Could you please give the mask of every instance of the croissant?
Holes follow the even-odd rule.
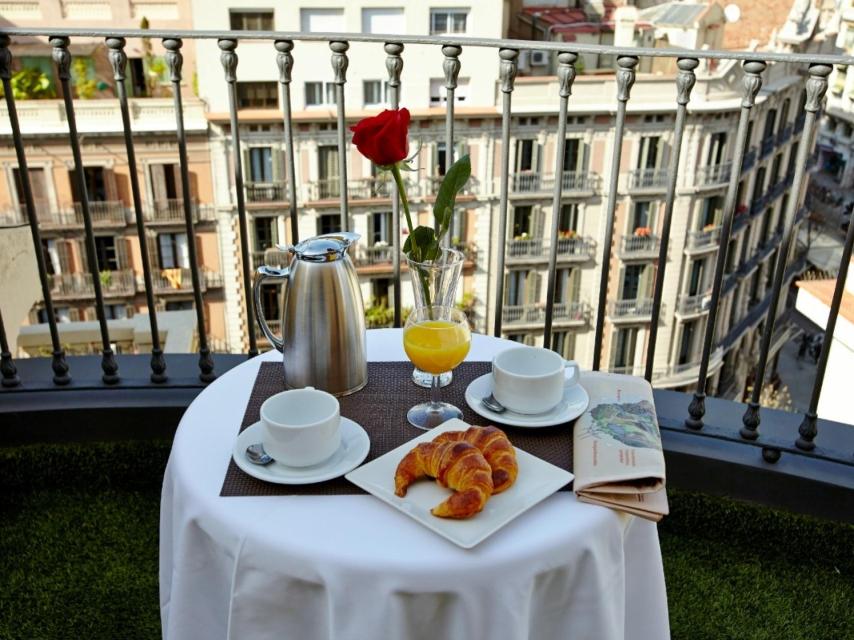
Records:
[[[473,426],[464,431],[451,431],[443,433],[432,440],[436,443],[455,441],[462,441],[470,443],[479,449],[492,469],[493,494],[497,494],[507,489],[514,483],[518,473],[518,466],[516,460],[515,449],[506,435],[501,429],[493,426],[483,427]]]
[[[492,474],[490,466],[477,448],[469,443],[461,442],[436,443],[428,442],[419,444],[402,459],[397,468],[395,476],[395,493],[399,496],[406,496],[407,488],[416,480],[425,476],[434,477],[440,485],[454,490],[454,494],[431,510],[432,514],[439,517],[462,519],[471,517],[482,510],[493,491]]]

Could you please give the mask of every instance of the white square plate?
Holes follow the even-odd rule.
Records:
[[[349,473],[345,477],[353,483],[411,517],[431,530],[463,548],[473,547],[536,504],[573,480],[573,474],[516,448],[516,453],[519,472],[516,482],[504,492],[490,498],[483,511],[466,520],[445,519],[431,515],[430,510],[450,495],[450,490],[439,486],[435,480],[423,479],[410,486],[406,496],[402,498],[394,494],[395,471],[402,458],[419,443],[431,441],[440,433],[467,429],[470,425],[454,418]]]

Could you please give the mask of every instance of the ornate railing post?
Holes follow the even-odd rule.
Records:
[[[393,292],[393,327],[400,327],[402,323],[401,280],[400,245],[401,236],[400,223],[400,201],[398,189],[391,189],[392,209],[392,266],[394,287]],[[384,44],[384,50],[387,55],[385,63],[388,74],[390,91],[389,100],[390,109],[399,109],[399,102],[401,81],[400,80],[403,67],[403,61],[401,55],[405,46],[399,43],[389,42]]]
[[[276,58],[279,71],[279,79],[282,89],[282,98],[283,122],[285,138],[285,143],[287,147],[287,167],[289,183],[289,207],[291,227],[292,243],[296,244],[299,240],[298,215],[296,193],[295,158],[292,123],[290,87],[294,60],[291,52],[294,46],[291,40],[276,40],[274,44],[277,54]]]
[[[349,48],[349,43],[345,41],[333,41],[328,44],[332,52],[331,63],[334,75],[333,82],[335,86],[337,110],[337,127],[339,174],[340,205],[342,230],[346,231],[350,230],[351,223],[349,217],[349,211],[347,185],[347,149],[346,140],[345,93],[346,73],[349,63],[346,53]]]

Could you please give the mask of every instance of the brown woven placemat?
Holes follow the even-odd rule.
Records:
[[[408,424],[405,415],[411,406],[428,399],[430,391],[416,387],[411,380],[412,364],[408,362],[371,362],[368,366],[368,384],[358,393],[340,398],[341,415],[351,419],[363,426],[370,436],[371,446],[366,463],[424,433]],[[343,478],[310,485],[278,485],[255,479],[242,471],[230,459],[220,496],[319,495],[356,494],[365,492]],[[535,429],[525,429],[496,425],[504,429],[515,446],[566,470],[572,471],[572,429],[569,423],[554,427]],[[464,412],[463,420],[471,424],[484,425],[487,421],[470,410],[463,395],[469,383],[490,370],[490,362],[465,362],[455,369],[453,383],[442,389],[442,399],[454,404]],[[284,390],[283,371],[281,363],[262,363],[249,400],[240,431],[258,421],[261,404],[269,397]]]

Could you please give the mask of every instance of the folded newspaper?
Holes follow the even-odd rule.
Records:
[[[573,450],[574,490],[579,500],[631,513],[650,520],[658,521],[669,512],[665,486],[665,465],[651,385],[642,378],[598,372],[585,372],[580,379],[590,398],[588,408],[575,424]]]

